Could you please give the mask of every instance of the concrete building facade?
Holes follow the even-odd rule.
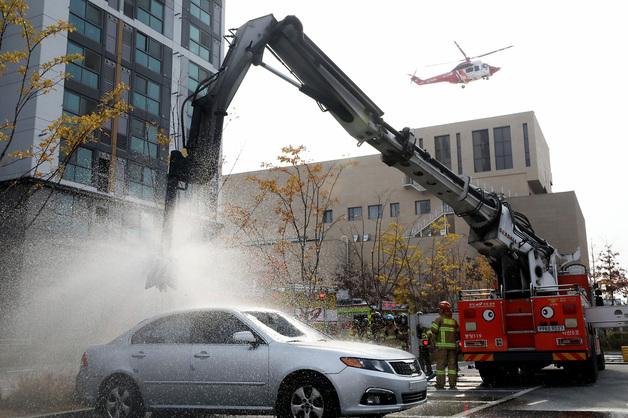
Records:
[[[527,215],[539,236],[544,237],[562,253],[571,253],[579,247],[582,253],[581,261],[588,266],[587,239],[585,221],[574,192],[553,193],[549,149],[533,111],[414,129],[417,143],[456,173],[470,176],[472,183],[490,192],[496,192],[511,203],[514,209]],[[333,189],[333,202],[325,213],[326,222],[335,223],[326,236],[329,257],[321,269],[331,275],[350,263],[356,256],[357,248],[366,246],[368,252],[376,235],[393,223],[400,224],[414,241],[427,246],[432,223],[445,216],[451,231],[462,235],[465,243],[469,232],[467,224],[455,215],[446,204],[398,171],[385,165],[378,154],[361,157],[322,162],[323,168],[342,167],[342,172]],[[248,178],[252,176],[267,178],[275,175],[265,170],[231,175],[225,184],[223,201],[249,208],[259,190]],[[276,201],[262,202],[256,213],[269,241],[275,239],[278,222],[272,208]],[[471,257],[478,253],[468,246],[462,250]]]

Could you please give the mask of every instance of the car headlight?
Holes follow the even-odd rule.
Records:
[[[340,360],[346,365],[350,367],[358,368],[377,371],[389,373],[393,373],[392,368],[386,362],[382,360],[368,359],[352,357],[341,357]]]

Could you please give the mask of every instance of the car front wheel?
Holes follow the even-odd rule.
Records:
[[[332,387],[321,378],[313,376],[305,376],[294,379],[282,388],[277,409],[278,417],[283,418],[329,418],[338,416],[338,408],[335,393]]]
[[[144,410],[142,400],[139,391],[135,385],[127,379],[115,377],[108,381],[102,392],[101,401],[99,407],[99,411],[102,416],[109,418],[136,418],[144,415]]]

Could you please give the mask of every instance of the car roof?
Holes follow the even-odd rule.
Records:
[[[200,312],[218,312],[241,313],[253,311],[260,312],[272,312],[281,313],[281,311],[276,309],[264,307],[215,307],[203,307],[183,309],[179,309],[171,311],[161,313],[145,319],[139,323],[144,323],[175,314],[180,314]]]

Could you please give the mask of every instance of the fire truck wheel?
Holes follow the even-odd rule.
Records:
[[[484,384],[493,387],[501,387],[518,381],[519,377],[518,368],[513,366],[498,366],[490,364],[486,365],[485,364],[479,365],[476,362],[476,367]]]
[[[570,362],[571,364],[568,365],[567,371],[572,379],[573,379],[584,384],[590,384],[596,382],[598,377],[598,356],[594,354],[584,361]],[[591,352],[594,353],[592,346]]]
[[[497,386],[496,383],[497,369],[492,365],[482,365],[476,362],[476,367],[484,384],[488,386]]]
[[[598,370],[605,370],[605,363],[604,352],[602,348],[599,349],[601,349],[601,353],[598,355],[597,356],[597,362]]]
[[[584,362],[583,367],[584,383],[596,383],[598,376],[598,359],[595,354],[588,359]]]

